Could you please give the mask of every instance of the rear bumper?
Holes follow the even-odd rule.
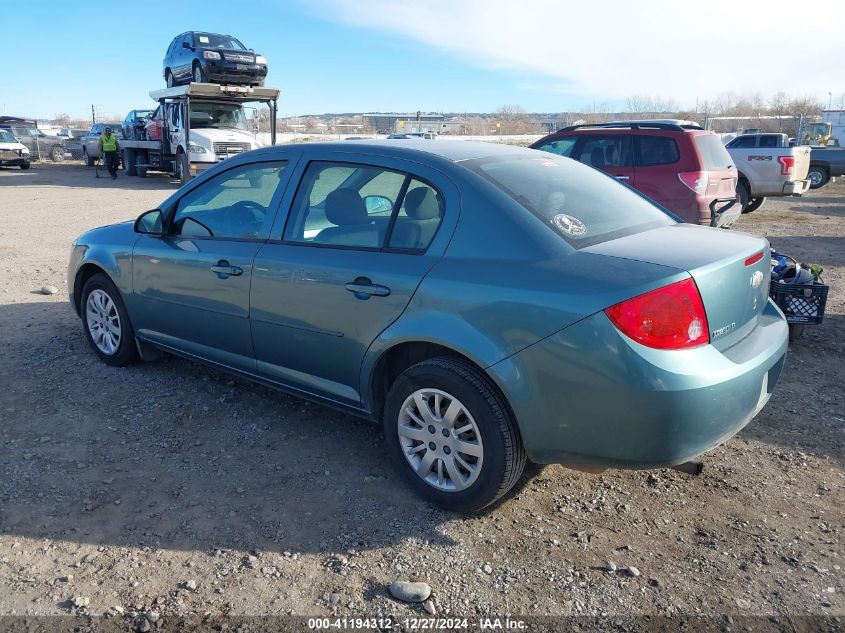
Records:
[[[602,313],[598,313],[488,368],[488,372],[502,389],[514,410],[528,455],[535,462],[603,467],[638,468],[666,467],[690,460],[733,436],[747,424],[767,402],[784,366],[789,331],[782,313],[769,301],[756,328],[734,346],[721,352],[711,345],[683,351],[663,351],[646,348],[623,336]]]
[[[782,193],[785,195],[801,195],[807,192],[810,187],[810,180],[798,180],[796,181],[789,181],[784,184]]]

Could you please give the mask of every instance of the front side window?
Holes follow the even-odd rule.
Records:
[[[730,142],[728,146],[731,148],[752,148],[756,147],[756,138],[748,136],[742,137],[742,136],[737,138]]]
[[[598,169],[617,167],[628,167],[632,165],[631,156],[631,140],[629,136],[617,135],[592,135],[585,136],[579,159],[583,163]]]
[[[567,159],[550,155],[529,158],[525,154],[472,160],[462,163],[508,194],[515,202],[536,216],[574,248],[580,248],[654,228],[676,224],[675,220],[648,200],[604,174]]]
[[[539,150],[544,151],[562,156],[570,156],[573,149],[578,138],[577,136],[572,136],[550,140],[535,148]]]
[[[384,248],[420,252],[428,247],[442,219],[444,206],[442,195],[430,185],[406,173],[386,168],[368,165],[325,162],[311,162],[303,175],[285,230],[284,240],[306,244],[377,249]]]
[[[639,142],[640,152],[637,166],[652,166],[676,163],[680,158],[677,142],[673,138],[667,137],[643,135],[639,137]]]
[[[765,135],[760,138],[760,147],[765,148],[774,148],[778,147],[779,137],[774,135]]]
[[[286,161],[277,161],[244,165],[225,171],[186,194],[179,202],[176,213],[170,227],[169,234],[178,236],[237,239],[256,239],[266,236],[273,219],[274,200],[280,195],[283,176],[287,165]]]

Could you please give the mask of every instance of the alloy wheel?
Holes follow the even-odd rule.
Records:
[[[480,431],[468,409],[455,397],[443,391],[435,389],[420,389],[408,396],[401,408],[397,423],[397,429],[402,453],[414,472],[429,485],[441,491],[455,492],[467,489],[476,481],[482,469],[484,452]]]
[[[121,328],[120,317],[115,303],[105,291],[96,288],[89,294],[86,304],[86,320],[89,333],[94,344],[102,353],[110,356],[116,353],[121,341]]]

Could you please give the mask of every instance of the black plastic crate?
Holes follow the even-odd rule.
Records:
[[[788,323],[809,324],[817,324],[822,322],[824,314],[829,287],[819,282],[811,284],[793,284],[779,283],[773,280],[770,285],[770,296],[783,312]]]

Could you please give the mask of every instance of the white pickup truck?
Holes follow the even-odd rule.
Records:
[[[801,195],[809,189],[810,183],[807,177],[810,164],[810,146],[790,146],[787,134],[765,133],[739,135],[727,143],[726,147],[733,160],[738,172],[737,195],[743,213],[750,213],[762,205],[766,197]]]

